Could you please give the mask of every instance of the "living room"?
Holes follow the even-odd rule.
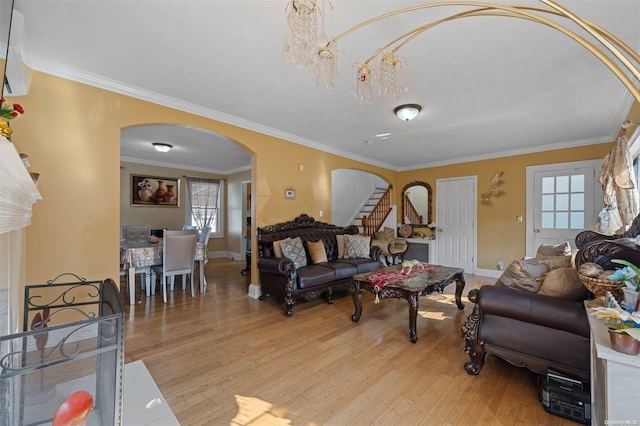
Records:
[[[120,207],[123,198],[120,141],[122,130],[135,126],[157,123],[177,124],[202,129],[225,137],[242,147],[251,155],[251,175],[229,179],[235,182],[249,178],[253,189],[254,228],[290,220],[302,213],[317,217],[320,211],[326,212],[322,220],[331,223],[331,172],[336,169],[358,169],[377,175],[393,186],[394,205],[401,205],[401,187],[412,181],[428,182],[435,190],[437,180],[475,175],[480,194],[499,170],[503,173],[505,197],[494,199],[491,208],[478,203],[476,230],[476,269],[498,272],[497,264],[526,256],[527,223],[515,220],[526,213],[528,200],[526,169],[531,166],[602,159],[611,149],[615,134],[610,139],[597,143],[465,161],[412,169],[391,168],[329,152],[321,147],[308,146],[200,114],[195,110],[145,99],[134,90],[118,92],[99,87],[86,75],[74,79],[51,70],[33,69],[30,91],[24,96],[6,97],[9,103],[20,103],[26,112],[11,123],[13,134],[11,140],[19,152],[28,153],[32,170],[40,174],[38,189],[44,199],[34,204],[30,227],[26,227],[24,244],[25,266],[19,284],[43,283],[62,272],[70,271],[91,279],[117,278],[119,274]],[[640,122],[640,106],[635,102],[620,118]],[[246,296],[245,314],[264,309],[265,303]],[[253,268],[247,278],[247,286],[259,287],[259,277],[254,258]],[[245,325],[253,336],[264,330],[264,323],[250,321]],[[286,199],[282,194],[289,187],[296,187],[295,199]],[[241,248],[234,243],[216,250],[238,252]],[[244,224],[239,223],[225,231],[242,234]],[[351,310],[347,299],[337,304],[341,312]],[[290,318],[299,327],[311,315]],[[331,314],[315,308],[327,308],[321,304],[313,307],[320,317]],[[395,311],[381,311],[378,316],[396,315]],[[376,362],[375,355],[370,352],[370,358],[359,362]],[[273,336],[271,343],[276,346],[281,336]],[[327,382],[324,389],[329,393],[334,385]],[[413,363],[427,361],[416,356]],[[448,331],[458,333],[458,324]],[[354,361],[336,357],[336,362]],[[132,359],[137,356],[134,352],[126,354]],[[332,340],[329,332],[323,339]],[[271,310],[278,311],[275,306],[267,305]],[[132,321],[132,334],[137,332]],[[302,386],[298,381],[289,386]],[[527,381],[526,375],[516,379]],[[347,318],[345,327],[352,326]],[[426,336],[420,343],[428,343]]]

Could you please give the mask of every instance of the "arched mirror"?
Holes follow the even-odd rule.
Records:
[[[428,183],[420,181],[413,181],[404,186],[402,190],[402,223],[406,223],[410,224],[414,227],[425,227],[432,222],[432,191],[431,187]]]

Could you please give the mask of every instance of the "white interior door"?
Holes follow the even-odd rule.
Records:
[[[462,177],[450,179],[439,179],[436,183],[436,222],[438,229],[436,241],[438,256],[438,264],[445,266],[462,268],[468,273],[474,273],[475,269],[476,233],[475,225],[476,221],[475,201],[476,197],[476,177]]]
[[[527,256],[534,256],[537,248],[542,244],[558,244],[568,240],[575,249],[575,236],[584,229],[593,229],[597,216],[602,204],[602,190],[596,182],[596,173],[600,172],[602,160],[582,162],[565,163],[527,168],[527,185],[528,189],[527,214]]]

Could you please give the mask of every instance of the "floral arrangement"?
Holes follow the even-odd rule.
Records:
[[[624,267],[616,270],[613,274],[609,275],[608,278],[615,281],[622,281],[621,287],[636,292],[640,292],[640,268],[627,261],[619,259],[612,259],[613,263],[624,265]]]
[[[14,104],[11,106],[7,105],[5,99],[1,97],[0,102],[1,105],[0,110],[0,117],[7,120],[12,120],[23,114],[24,114],[24,108],[19,104]]]
[[[613,307],[595,307],[593,315],[598,318],[607,320],[606,325],[608,328],[620,333],[624,333],[628,334],[634,338],[640,341],[640,312],[628,312],[624,310],[616,303]]]

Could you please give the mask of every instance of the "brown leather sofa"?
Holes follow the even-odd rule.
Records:
[[[257,263],[261,286],[261,301],[269,294],[284,299],[286,315],[291,317],[295,301],[300,299],[309,300],[325,295],[329,304],[333,302],[333,291],[338,288],[347,289],[354,274],[373,271],[381,268],[380,256],[381,252],[379,247],[369,247],[369,255],[358,258],[343,258],[337,238],[344,235],[357,235],[359,231],[356,226],[341,227],[317,221],[304,214],[293,220],[257,229],[259,259]],[[304,246],[308,265],[296,269],[294,262],[289,257],[275,257],[274,242],[300,237]],[[309,242],[322,241],[326,255],[326,261],[314,263],[309,250]]]
[[[476,305],[462,327],[462,337],[465,343],[465,351],[471,360],[464,364],[468,374],[477,375],[482,370],[487,354],[493,354],[519,367],[525,367],[541,375],[551,369],[588,382],[590,378],[590,336],[587,316],[583,301],[569,300],[546,296],[506,287],[484,286],[469,292],[469,300]],[[622,267],[612,263],[611,259],[624,259],[640,265],[640,249],[627,239],[599,240],[595,232],[587,231],[581,238],[584,244],[575,256],[575,268],[586,262],[595,262],[607,270]]]

